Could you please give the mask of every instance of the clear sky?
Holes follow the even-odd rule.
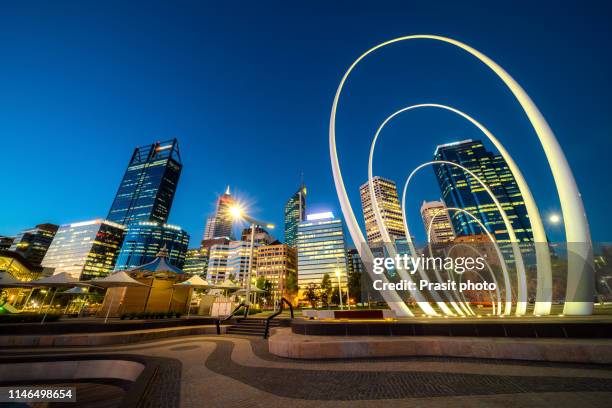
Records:
[[[184,166],[170,221],[191,233],[193,246],[202,236],[205,219],[227,184],[251,204],[254,216],[282,225],[283,204],[298,187],[302,170],[308,186],[308,209],[339,209],[329,164],[328,131],[330,107],[339,80],[350,63],[364,50],[382,41],[407,34],[428,33],[449,36],[472,45],[499,63],[525,88],[549,122],[564,149],[580,187],[595,241],[610,241],[610,175],[612,115],[610,100],[612,63],[610,9],[606,2],[564,1],[443,2],[326,1],[296,2],[207,1],[151,2],[140,1],[60,2],[3,2],[0,8],[0,136],[2,140],[2,198],[0,202],[0,234],[10,235],[41,222],[65,223],[106,216],[134,146],[178,137]],[[361,220],[358,186],[367,180],[367,157],[371,137],[382,120],[393,111],[410,104],[432,102],[452,105],[476,117],[500,138],[521,167],[544,215],[560,210],[555,187],[542,150],[526,118],[510,93],[485,67],[458,49],[429,40],[395,45],[366,59],[348,81],[338,115],[338,147],[346,183],[357,215]],[[480,136],[474,129],[451,114],[439,111],[410,112],[393,122],[380,138],[374,173],[403,183],[408,173],[420,163],[431,160],[436,144]],[[418,210],[423,199],[437,199],[440,193],[431,170],[425,169],[411,188],[407,209],[412,230],[423,236]],[[564,239],[561,227],[549,229],[552,240]],[[282,227],[274,233],[282,238]]]

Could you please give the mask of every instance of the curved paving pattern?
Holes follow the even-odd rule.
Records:
[[[347,360],[290,360],[271,355],[264,340],[229,336],[192,336],[187,338],[162,340],[116,347],[41,349],[0,351],[0,355],[40,355],[46,358],[76,354],[81,355],[136,354],[149,357],[164,358],[176,362],[161,372],[146,392],[145,406],[186,407],[218,407],[235,406],[258,407],[316,407],[377,407],[384,403],[385,407],[416,406],[440,407],[455,404],[462,406],[537,406],[548,407],[583,406],[608,407],[612,398],[612,366],[434,357],[430,358],[417,357]]]

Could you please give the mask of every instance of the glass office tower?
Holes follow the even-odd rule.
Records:
[[[40,266],[42,261],[52,242],[54,237],[58,230],[59,226],[54,224],[45,223],[37,225],[33,228],[25,230],[19,233],[11,243],[10,250],[18,253],[24,257],[28,262],[34,266]]]
[[[299,224],[297,237],[298,259],[298,285],[300,290],[304,290],[311,283],[319,286],[326,272],[333,281],[337,283],[336,271],[340,271],[340,278],[343,285],[347,283],[347,272],[346,247],[342,220],[334,218],[331,212],[309,214],[304,221]]]
[[[108,220],[126,225],[139,221],[152,221],[162,223],[166,223],[169,215],[182,168],[177,139],[154,143],[150,145],[138,147],[135,149],[107,217]]]
[[[116,265],[116,270],[123,270],[142,265],[154,260],[161,249],[165,247],[168,253],[168,262],[173,265],[179,268],[183,267],[189,242],[189,234],[177,226],[152,222],[142,221],[133,223],[129,225],[125,237]]]
[[[225,193],[218,198],[214,215],[209,216],[207,219],[203,240],[209,240],[219,238],[232,238],[233,236],[232,232],[233,222],[234,221],[230,211],[230,208],[235,205],[235,201],[231,194],[229,185],[227,187]]]
[[[209,252],[209,248],[203,247],[197,248],[188,249],[186,253],[185,262],[183,268],[183,272],[188,275],[197,275],[206,278],[206,273],[208,264]]]
[[[433,159],[453,162],[462,165],[477,175],[492,191],[508,215],[519,241],[524,242],[533,241],[531,228],[523,198],[519,190],[515,179],[502,156],[488,151],[480,140],[467,140],[458,142],[441,145],[436,148]],[[461,208],[475,215],[500,242],[507,242],[509,238],[504,222],[492,199],[486,191],[479,183],[460,168],[448,165],[434,165],[434,171],[446,206]],[[477,223],[463,213],[457,213],[452,216],[453,228],[456,236],[476,235],[482,233]]]
[[[125,234],[125,226],[106,220],[97,219],[88,221],[64,225],[60,226],[42,262],[42,267],[54,269],[54,274],[65,272],[78,279],[85,280],[103,277],[108,275],[113,271],[119,250]]]
[[[284,209],[285,233],[285,238],[286,244],[292,247],[296,247],[298,227],[299,223],[305,220],[306,202],[306,187],[302,182],[302,186],[291,197],[287,202]]]

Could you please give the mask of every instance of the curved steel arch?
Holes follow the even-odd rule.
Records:
[[[545,119],[523,88],[500,66],[481,52],[459,41],[443,36],[421,34],[399,37],[379,44],[362,53],[349,67],[341,79],[334,97],[330,115],[329,134],[330,157],[335,185],[341,207],[351,237],[357,244],[358,250],[366,266],[372,258],[370,248],[361,248],[365,240],[356,219],[346,192],[339,164],[336,146],[336,114],[341,93],[348,76],[361,60],[374,51],[396,42],[419,39],[427,39],[451,44],[469,53],[483,63],[497,75],[513,94],[526,114],[538,137],[543,148],[553,176],[561,203],[567,242],[579,243],[578,249],[569,255],[566,297],[572,299],[564,304],[564,315],[592,315],[594,287],[592,266],[593,262],[592,245],[588,223],[582,200],[573,174],[561,147]],[[388,304],[399,316],[413,315],[396,293],[383,295]],[[372,277],[371,267],[367,265],[366,269]]]
[[[505,266],[505,261],[497,243],[494,238],[478,218],[466,210],[454,207],[449,207],[446,211],[456,211],[461,212],[471,217],[474,221],[478,223],[482,230],[487,231],[487,236],[496,249],[497,254],[503,269]],[[427,229],[427,235],[429,254],[432,255],[431,238],[431,233],[434,221],[438,217],[445,214],[441,212],[433,215]],[[501,314],[501,296],[499,290],[499,284],[489,264],[485,261],[494,282],[497,288],[497,295],[499,303],[499,309]],[[475,249],[468,245],[459,243],[454,245],[448,252],[449,256],[452,251],[452,249],[458,246],[464,246],[469,248],[481,256],[481,254]],[[442,280],[437,271],[434,264],[434,269],[439,282]],[[510,291],[511,287],[507,286],[505,291]],[[509,285],[509,278],[504,284]],[[507,313],[510,314],[510,309],[507,307]],[[508,306],[507,302],[505,306]]]
[[[368,166],[368,181],[370,198],[373,208],[376,221],[384,242],[391,242],[383,221],[377,201],[373,199],[374,195],[373,176],[373,161],[375,146],[379,136],[384,127],[395,117],[405,112],[421,108],[436,108],[452,112],[467,120],[481,131],[495,146],[507,163],[509,168],[514,176],[518,187],[523,197],[529,219],[531,224],[535,246],[537,265],[537,279],[536,302],[533,314],[548,315],[551,308],[552,272],[548,242],[543,223],[537,205],[529,187],[518,166],[503,145],[485,126],[469,115],[455,108],[441,104],[426,103],[412,105],[401,109],[388,116],[381,124],[377,130],[371,144]]]
[[[522,316],[525,312],[527,303],[527,298],[526,275],[522,255],[519,247],[518,247],[516,238],[513,227],[503,208],[493,193],[485,183],[474,173],[465,167],[456,163],[447,161],[430,161],[417,166],[408,177],[404,185],[402,196],[402,212],[404,225],[408,247],[412,254],[417,254],[410,236],[410,231],[406,219],[405,208],[405,203],[407,188],[412,178],[418,171],[426,166],[437,164],[444,164],[460,168],[471,176],[482,186],[492,199],[503,220],[509,235],[517,269],[517,307],[515,313]],[[504,266],[505,276],[509,280],[507,269]],[[507,303],[505,313],[509,311],[508,307],[512,306]],[[487,227],[483,230],[488,232]],[[420,269],[418,273],[423,273]],[[505,265],[504,261],[501,265]],[[510,287],[508,282],[507,287]]]

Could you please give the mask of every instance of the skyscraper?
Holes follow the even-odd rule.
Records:
[[[124,225],[139,221],[150,221],[162,223],[166,223],[170,212],[182,168],[177,139],[163,142],[157,142],[150,145],[142,146],[135,149],[111,207],[107,219]]]
[[[141,221],[129,224],[125,236],[116,264],[116,270],[124,270],[148,263],[154,260],[161,249],[166,248],[168,255],[168,263],[179,268],[183,267],[189,242],[189,234],[177,226],[148,221]]]
[[[267,230],[260,226],[256,226],[254,236],[254,243],[257,243],[259,245],[269,245],[275,241],[274,237],[269,234]],[[251,227],[243,229],[241,236],[241,241],[244,241],[250,243],[251,237]]]
[[[306,195],[307,191],[305,185],[302,183],[301,187],[295,192],[287,202],[284,209],[285,231],[285,242],[290,246],[295,247],[297,242],[297,238],[298,224],[305,220],[306,202]]]
[[[113,270],[125,232],[126,227],[111,221],[97,219],[89,221],[69,224],[60,226],[42,262],[42,267],[54,269],[54,274],[65,272],[75,278],[82,280],[92,279],[106,276]]]
[[[429,238],[429,241],[433,243],[446,243],[452,241],[455,237],[451,219],[446,206],[442,201],[423,201],[420,211],[425,229],[426,239]]]
[[[197,275],[205,278],[208,264],[209,249],[205,247],[200,248],[196,248],[188,249],[186,253],[185,262],[183,268],[183,273],[190,275]]]
[[[286,287],[285,283],[287,276],[297,273],[297,252],[296,248],[290,246],[277,241],[269,245],[260,246],[257,250],[257,262],[256,273],[258,278],[262,277],[266,280],[272,283],[273,291],[285,292]]]
[[[298,285],[301,291],[311,283],[320,284],[324,275],[328,274],[330,278],[335,279],[336,271],[340,271],[340,278],[344,285],[347,281],[346,270],[347,272],[346,247],[342,220],[334,218],[331,212],[309,214],[304,221],[299,224],[297,237],[298,259]]]
[[[229,249],[229,240],[224,242],[215,244],[210,247],[209,254],[209,258],[207,270],[206,279],[214,283],[221,282],[230,278],[228,265]]]
[[[373,177],[374,193],[382,218],[384,224],[392,241],[399,239],[405,238],[405,232],[401,207],[399,202],[397,188],[394,181],[377,176]],[[368,243],[371,244],[382,242],[382,236],[376,222],[374,211],[370,198],[368,182],[359,187]]]
[[[233,220],[230,209],[235,203],[234,199],[231,195],[229,186],[227,186],[225,193],[218,198],[214,215],[208,217],[203,238],[203,240],[208,240],[216,238],[232,237],[232,232]]]
[[[255,243],[252,254],[251,250],[250,242],[240,241],[231,241],[228,246],[227,269],[227,276],[241,285],[245,284],[249,269],[249,263],[252,255],[253,259],[251,265],[251,277],[253,278],[257,277],[256,272],[257,256],[259,244]]]
[[[43,259],[54,237],[58,230],[59,226],[54,224],[45,223],[37,225],[33,228],[27,229],[19,233],[15,238],[10,246],[10,250],[17,252],[23,256],[28,262],[34,266],[40,266]]]
[[[506,212],[511,222],[517,237],[522,242],[533,241],[531,228],[523,198],[519,190],[515,179],[502,156],[488,151],[480,140],[466,140],[438,146],[434,153],[434,159],[448,161],[462,165],[477,175],[491,190]],[[499,242],[509,241],[509,236],[502,218],[493,201],[488,194],[476,180],[461,169],[454,166],[442,164],[434,166],[434,170],[441,192],[444,201],[447,206],[461,208],[478,217]],[[463,213],[458,213],[451,218],[456,237],[483,233],[477,223]]]

